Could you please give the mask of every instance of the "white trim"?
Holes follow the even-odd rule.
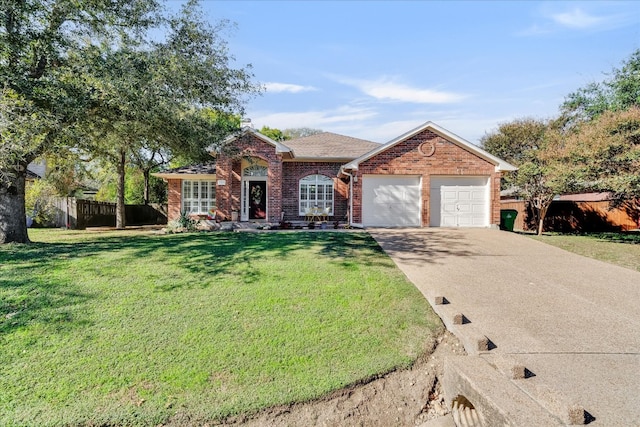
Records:
[[[217,195],[216,180],[199,180],[183,179],[181,183],[181,212],[185,212],[185,184],[189,183],[191,197],[186,198],[191,205],[195,200],[197,210],[190,210],[186,213],[197,215],[208,214],[211,210],[216,208],[217,201],[216,198]],[[201,198],[202,192],[201,188],[203,183],[207,183],[207,192],[209,197],[205,198]],[[203,199],[209,206],[206,211],[202,211],[201,208]],[[194,183],[198,183],[197,197],[193,197],[194,193]]]
[[[495,165],[496,171],[512,171],[517,170],[517,168],[503,160],[496,157],[466,140],[435,124],[429,121],[418,127],[409,131],[402,135],[374,149],[354,160],[346,164],[341,167],[341,173],[345,170],[358,170],[359,164],[416,135],[428,129],[443,137],[449,141]]]
[[[265,182],[265,220],[268,220],[269,202],[269,196],[268,167],[260,164],[250,164],[241,169],[241,189],[240,212],[240,221],[249,221],[249,208],[250,210],[249,202],[250,198],[249,191],[249,182],[253,182],[257,181],[261,182]],[[245,175],[245,170],[252,168],[263,168],[266,173],[265,175]]]
[[[330,185],[331,187],[330,212],[326,215],[333,217],[334,215],[335,201],[335,183],[333,178],[322,174],[310,174],[303,177],[298,180],[298,215],[302,216],[306,215],[308,209],[312,208],[312,206],[307,206],[305,210],[302,209],[302,185],[312,185],[316,187],[315,200],[306,199],[307,204],[314,202],[314,206],[322,209],[322,210],[326,209],[328,199],[323,197],[320,201],[318,198],[318,192],[317,190],[319,186],[326,187]],[[313,182],[304,182],[305,180],[309,180],[309,178],[313,178]],[[323,203],[322,207],[318,206],[318,203]],[[323,196],[326,194],[323,191]]]

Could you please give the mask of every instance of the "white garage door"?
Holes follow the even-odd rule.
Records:
[[[401,227],[413,227],[421,225],[420,218],[421,190],[420,177],[412,176],[378,175],[365,175],[362,180],[363,196],[362,217],[364,226]]]
[[[432,177],[430,188],[430,226],[455,227],[489,227],[489,179],[485,177]]]

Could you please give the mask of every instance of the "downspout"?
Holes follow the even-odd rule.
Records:
[[[349,226],[352,227],[354,226],[353,219],[353,182],[354,176],[351,174],[347,172],[341,166],[340,171],[340,173],[347,175],[350,179],[349,180]]]

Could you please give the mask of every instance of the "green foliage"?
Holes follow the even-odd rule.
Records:
[[[275,141],[280,141],[278,142],[284,141],[288,139],[290,139],[290,137],[286,135],[279,129],[275,128],[271,128],[267,126],[263,126],[260,130],[259,132]]]
[[[629,201],[640,198],[640,108],[633,107],[624,111],[608,111],[589,122],[583,123],[567,139],[565,149],[567,161],[582,165],[579,169],[581,177],[586,187],[600,191],[612,192],[618,202]]]
[[[25,194],[25,206],[27,215],[33,219],[34,223],[40,226],[49,226],[55,222],[55,211],[56,207],[53,201],[60,196],[54,185],[44,179],[38,179],[28,185]]]
[[[169,222],[166,228],[169,233],[190,232],[194,232],[198,230],[198,225],[200,221],[190,217],[187,211],[181,211],[180,216],[176,219]]]
[[[517,171],[511,172],[504,177],[503,185],[514,187],[517,191],[518,195],[532,205],[536,213],[539,233],[541,233],[546,212],[554,197],[567,191],[574,185],[575,177],[574,165],[567,163],[562,150],[565,136],[557,121],[545,121],[527,118],[501,124],[496,132],[484,135],[481,142],[485,150],[508,161],[518,167]]]
[[[568,95],[561,107],[561,111],[574,122],[587,121],[595,118],[607,111],[623,111],[635,106],[640,108],[640,48],[631,54],[629,58],[625,60],[620,68],[613,68],[609,78],[601,82],[593,82]]]
[[[292,139],[309,136],[321,133],[324,131],[318,129],[308,128],[288,128],[283,131],[283,133],[288,139]]]
[[[186,153],[190,156],[204,156],[207,147],[220,142],[230,131],[229,120],[214,120],[202,113],[206,109],[220,113],[223,118],[241,113],[247,98],[259,93],[259,87],[251,82],[250,67],[231,68],[233,59],[222,36],[228,25],[225,21],[213,27],[206,23],[196,1],[188,1],[176,16],[167,16],[155,0],[100,0],[85,2],[46,0],[3,1],[0,23],[0,75],[6,84],[0,89],[0,182],[18,188],[12,181],[24,177],[26,165],[38,156],[66,152],[81,153],[110,162],[121,175],[125,173],[125,164],[137,155],[163,150],[169,153]],[[23,199],[22,194],[2,203],[12,204],[12,209],[0,212],[21,212]],[[124,189],[119,188],[118,217],[122,221]],[[20,224],[0,217],[0,231]],[[21,234],[9,229],[7,235]]]
[[[216,233],[161,236],[129,231],[97,233],[77,231],[33,230],[34,245],[7,245],[0,247],[1,282],[0,291],[0,367],[0,425],[30,427],[97,425],[112,426],[215,425],[226,416],[252,412],[275,405],[306,401],[413,362],[442,330],[441,322],[418,291],[366,233]]]
[[[282,130],[275,128],[271,128],[267,126],[263,126],[260,131],[263,135],[267,136],[275,141],[282,141],[309,136],[321,133],[324,131],[316,129],[308,128],[291,128]]]
[[[125,204],[144,204],[144,179],[143,174],[138,168],[130,167],[126,170],[125,181]],[[100,186],[95,197],[96,201],[115,202],[117,198],[117,174],[108,169],[102,169],[96,173]],[[151,176],[150,179],[150,203],[166,203],[167,199],[167,194],[166,183],[161,179]]]

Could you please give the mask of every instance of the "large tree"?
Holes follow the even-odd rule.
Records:
[[[64,0],[1,0],[0,5],[0,75],[2,79],[0,90],[0,243],[13,242],[28,242],[25,214],[25,188],[26,166],[41,155],[73,149],[81,138],[77,123],[83,119],[90,107],[91,94],[79,78],[78,65],[74,58],[83,58],[83,52],[90,48],[94,38],[116,40],[126,27],[131,34],[144,30],[155,21],[159,5],[153,0],[94,0],[90,2],[79,2]]]
[[[601,82],[592,82],[568,95],[561,107],[562,113],[570,119],[572,124],[592,120],[607,111],[623,111],[635,106],[640,108],[640,49],[636,49],[622,64],[619,68],[613,68],[609,76]]]
[[[614,204],[620,205],[625,204],[634,211],[630,212],[634,218],[640,218],[640,108],[633,107],[623,111],[608,111],[591,121],[582,123],[567,139],[563,151],[563,155],[569,164],[579,164],[577,181],[581,183],[584,189],[589,189],[612,193]]]
[[[149,142],[193,157],[204,152],[204,148],[222,139],[229,131],[228,122],[212,122],[201,111],[205,107],[226,113],[241,112],[245,93],[257,93],[257,87],[251,83],[247,69],[230,69],[231,58],[219,33],[225,26],[210,27],[202,19],[196,1],[189,1],[176,17],[161,17],[159,4],[152,0],[125,1],[97,0],[91,2],[35,1],[3,2],[2,45],[0,70],[6,82],[0,99],[2,110],[0,129],[2,148],[0,152],[0,242],[28,242],[24,210],[24,181],[26,165],[35,158],[50,151],[83,151],[110,163],[119,174],[117,227],[124,227],[124,176],[127,162]],[[151,28],[164,30],[165,36],[158,40],[158,32],[150,33]]]
[[[537,233],[541,234],[548,209],[555,196],[570,190],[575,183],[575,174],[574,167],[566,162],[564,147],[565,135],[559,122],[555,120],[540,120],[529,118],[524,118],[501,124],[496,131],[484,135],[481,140],[482,147],[489,152],[508,161],[518,167],[517,171],[511,172],[505,179],[533,209],[537,226]]]

